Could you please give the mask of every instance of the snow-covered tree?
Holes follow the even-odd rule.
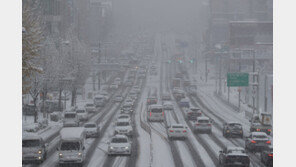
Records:
[[[22,25],[23,29],[22,38],[22,77],[23,93],[28,93],[30,89],[30,83],[36,74],[40,73],[42,72],[42,68],[38,65],[38,59],[40,55],[40,51],[41,45],[43,39],[42,32],[41,19],[37,12],[38,10],[39,5],[38,1],[29,0],[25,0],[23,4],[22,17]]]

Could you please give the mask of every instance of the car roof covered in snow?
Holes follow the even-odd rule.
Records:
[[[124,138],[128,139],[129,138],[125,135],[120,135],[118,134],[112,137],[113,138]]]
[[[85,126],[86,125],[90,125],[94,124],[97,125],[97,123],[95,122],[88,122],[83,125]]]
[[[68,128],[64,128],[60,131],[61,139],[64,140],[75,140],[84,138],[84,128],[82,127],[66,127]]]
[[[162,108],[163,106],[159,104],[153,104],[148,107],[152,108]]]
[[[201,117],[197,117],[198,120],[211,120],[207,117],[203,116]]]
[[[267,134],[264,132],[251,132],[251,135],[254,136],[266,136],[267,138]]]
[[[24,133],[22,137],[22,140],[40,140],[43,138],[37,135],[38,134],[31,133]]]

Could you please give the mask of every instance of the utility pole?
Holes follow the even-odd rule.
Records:
[[[253,116],[255,113],[255,94],[254,93],[255,87],[254,82],[255,84],[255,74],[254,76],[255,72],[255,56],[254,52],[252,52],[253,56],[253,88],[252,95],[253,109]]]
[[[241,89],[239,86],[238,91],[238,97],[239,95],[238,102],[238,112],[240,112],[240,108],[241,94]],[[239,64],[239,72],[241,72],[241,60],[242,54],[243,53],[239,52],[240,53]]]
[[[98,51],[98,64],[102,63],[101,62],[101,43],[99,40]],[[100,90],[100,71],[98,71],[98,90]]]
[[[221,70],[222,72],[222,54],[220,54],[219,57],[219,89],[218,94],[221,95],[222,91],[221,93],[222,89],[222,75],[221,77],[222,73]]]

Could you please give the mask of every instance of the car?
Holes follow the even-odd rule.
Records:
[[[123,99],[122,95],[118,95],[120,94],[116,95],[115,96],[113,101],[116,102],[122,102],[123,100]]]
[[[224,123],[223,128],[223,136],[226,137],[233,137],[237,136],[241,138],[243,138],[243,129],[241,124],[239,123],[234,122],[230,122],[228,123]]]
[[[132,86],[133,85],[133,81],[129,80],[125,82],[125,86]]]
[[[268,146],[268,149],[262,151],[260,155],[261,159],[261,161],[264,165],[268,167],[272,167],[273,165],[273,149],[271,145],[269,148]]]
[[[219,154],[219,162],[220,166],[226,167],[227,166],[234,166],[245,167],[249,167],[250,165],[250,159],[248,155],[246,153],[245,149],[241,147],[226,147],[226,148],[220,151]]]
[[[157,101],[157,97],[153,96],[149,97],[147,99],[147,105],[157,104],[158,100]]]
[[[112,83],[110,86],[110,89],[114,90],[118,89],[118,85],[116,83]]]
[[[174,106],[172,102],[170,101],[164,101],[163,104],[163,108],[166,110],[174,110]]]
[[[79,124],[79,120],[78,116],[76,112],[68,111],[70,112],[66,112],[64,113],[63,122],[63,127],[73,127],[77,126],[78,128]]]
[[[116,121],[131,121],[131,119],[130,115],[126,114],[119,114],[119,116],[118,116]]]
[[[85,109],[83,108],[78,108],[76,111],[79,121],[86,121],[88,119],[88,115]]]
[[[140,87],[137,85],[136,85],[132,87],[132,90],[137,93],[140,93],[141,91]]]
[[[110,99],[110,96],[108,92],[106,91],[101,91],[100,94],[105,97],[107,101]]]
[[[203,116],[202,117],[198,117],[194,125],[194,132],[199,132],[197,133],[203,132],[212,133],[212,122],[210,118]]]
[[[167,101],[171,100],[171,97],[169,93],[166,92],[162,94],[162,98],[163,102],[165,100],[169,100]]]
[[[121,108],[121,113],[127,114],[131,114],[133,111],[133,107],[131,103],[127,103],[123,104],[123,106]]]
[[[114,83],[118,85],[121,85],[121,79],[119,78],[115,78]]]
[[[31,133],[27,133],[23,135],[22,140],[22,163],[24,164],[37,162],[38,163],[42,163],[47,158],[48,144],[44,142],[44,140],[39,136]]]
[[[123,120],[119,119],[116,123],[115,121],[115,129],[114,134],[117,135],[115,134],[120,134],[128,136],[132,136],[133,134],[133,129],[131,125],[131,122],[128,120]]]
[[[248,136],[245,140],[245,149],[248,151],[254,152],[258,151],[262,151],[269,148],[268,147],[271,145],[271,142],[266,133],[262,132],[251,132],[250,136]]]
[[[198,117],[202,116],[202,113],[200,108],[195,107],[191,107],[188,109],[183,110],[185,111],[185,116],[187,120],[196,121]]]
[[[185,126],[181,124],[173,124],[169,126],[168,125],[167,134],[169,139],[177,138],[181,138],[185,140],[187,137],[188,131],[188,127]]]
[[[190,108],[190,100],[188,98],[184,98],[179,101],[179,106],[182,108]]]
[[[127,97],[125,101],[123,102],[126,104],[131,104],[133,106],[134,105],[134,101],[136,101],[130,97]]]
[[[108,143],[108,156],[115,155],[131,155],[132,151],[131,150],[131,143],[128,138],[127,136],[123,135],[116,135],[111,138],[111,139]]]
[[[86,102],[85,107],[86,112],[90,113],[94,113],[96,110],[96,108],[94,104],[92,103],[87,103]]]
[[[158,121],[163,122],[164,120],[164,115],[163,106],[161,105],[154,104],[149,106],[148,105],[147,116],[147,121]]]
[[[85,123],[84,126],[86,134],[86,137],[99,137],[100,135],[100,127],[94,122],[87,122],[89,123]]]
[[[100,94],[98,94],[94,97],[94,101],[95,107],[104,107],[107,102],[107,101],[106,97]]]
[[[132,90],[129,92],[129,97],[133,99],[134,100],[136,100],[138,95],[138,93],[136,91]]]

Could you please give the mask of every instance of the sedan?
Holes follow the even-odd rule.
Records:
[[[246,153],[244,149],[240,147],[228,147],[223,150],[219,152],[219,164],[222,166],[236,166],[249,167],[250,163],[250,159],[248,155]]]
[[[110,142],[108,142],[108,155],[131,155],[131,143],[128,138],[127,136],[123,135],[115,135],[115,136],[111,138]]]
[[[168,126],[167,134],[169,139],[178,138],[186,139],[187,137],[188,131],[187,129],[189,128],[181,124],[173,124],[170,126]]]
[[[253,151],[259,151],[266,150],[271,144],[271,142],[268,137],[266,133],[262,132],[251,132],[251,134],[250,136],[246,138],[245,142],[245,146],[246,150]]]
[[[84,125],[86,136],[87,137],[99,137],[100,133],[100,127],[94,122],[88,122],[90,123],[85,123]]]

